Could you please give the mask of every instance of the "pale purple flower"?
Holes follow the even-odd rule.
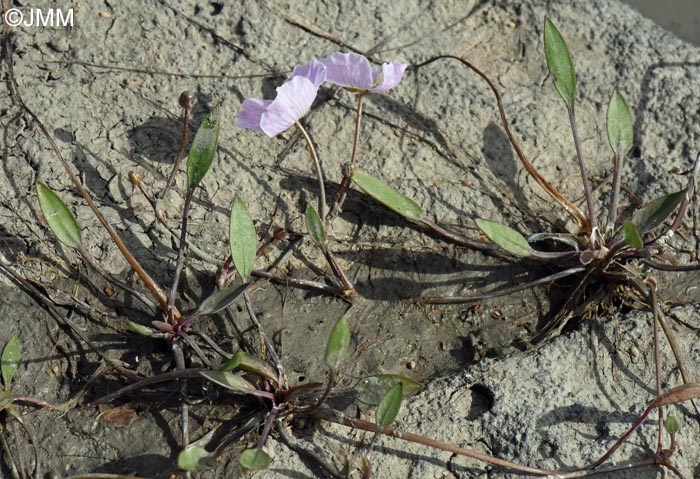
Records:
[[[396,87],[401,80],[407,65],[396,62],[384,63],[381,70],[372,67],[368,59],[358,53],[343,53],[337,52],[319,61],[327,68],[327,82],[351,89],[355,89],[368,93],[381,93]]]
[[[272,138],[287,129],[308,112],[317,94],[319,85],[326,79],[326,67],[314,58],[309,64],[295,67],[291,77],[276,89],[277,93],[275,100],[245,99],[237,119],[237,126],[263,132]]]

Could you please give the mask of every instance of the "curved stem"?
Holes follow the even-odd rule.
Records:
[[[164,198],[174,182],[177,173],[183,158],[186,145],[189,127],[189,119],[190,103],[186,101],[183,106],[184,111],[183,118],[183,127],[179,146],[175,163],[165,186],[158,198]]]
[[[605,233],[606,237],[611,237],[615,229],[615,224],[617,220],[617,213],[619,193],[620,192],[621,178],[622,156],[616,152],[614,155],[615,159],[614,166],[614,173],[611,197],[609,208],[607,224]]]
[[[186,195],[183,210],[182,226],[181,228],[180,241],[178,247],[178,255],[176,263],[176,267],[170,291],[169,292],[167,307],[167,322],[171,325],[178,321],[173,315],[175,304],[175,298],[184,262],[184,255],[186,244],[186,233],[189,213],[193,192],[190,188]]]
[[[13,97],[24,111],[30,116],[48,142],[72,182],[100,222],[107,231],[113,241],[131,267],[158,301],[163,309],[167,309],[167,299],[163,291],[142,267],[123,242],[111,225],[102,214],[87,191],[83,187],[78,179],[72,171],[49,132],[37,116],[26,104],[21,95],[14,75],[12,55],[13,51],[7,24],[3,22],[3,32],[6,54],[6,63]],[[172,311],[176,318],[181,319],[181,313],[177,310]]]
[[[656,406],[653,402],[652,404],[648,406],[642,414],[632,425],[605,454],[593,464],[585,469],[594,469],[598,467],[608,460],[617,449],[630,437],[633,432],[637,430]]]
[[[691,383],[690,379],[688,375],[682,358],[680,354],[680,347],[676,341],[675,337],[667,323],[662,312],[658,306],[658,302],[651,295],[640,279],[633,275],[627,274],[618,276],[623,280],[627,282],[636,288],[652,305],[655,323],[657,320],[669,344],[683,382],[686,385]],[[700,408],[694,399],[690,399],[693,406],[700,421]]]
[[[356,163],[356,158],[358,149],[360,133],[361,129],[361,121],[362,113],[363,101],[365,94],[359,92],[358,99],[355,126],[353,145],[351,156],[351,165],[354,167]]]
[[[695,192],[697,177],[700,173],[700,151],[696,157],[690,176],[688,180],[688,185],[683,199],[679,207],[677,215],[668,231],[663,234],[660,238],[670,238],[680,226],[683,220],[687,208]]]
[[[362,115],[363,101],[365,94],[359,92],[358,99],[353,144],[350,163],[350,167],[343,167],[343,178],[334,200],[334,209],[341,209],[347,197],[347,193],[356,163],[357,154],[359,147],[359,141],[361,129],[361,119]]]
[[[321,407],[325,403],[329,396],[335,384],[336,375],[334,370],[330,368],[329,372],[328,381],[324,392],[321,397],[316,403],[301,411],[304,414],[311,415]]]
[[[545,179],[541,176],[527,158],[515,138],[510,129],[505,113],[501,96],[492,80],[478,68],[463,58],[452,55],[439,55],[414,66],[413,68],[418,68],[429,64],[441,59],[453,59],[458,61],[473,71],[484,80],[492,91],[496,99],[501,121],[507,136],[512,146],[521,162],[527,171],[535,180],[550,196],[554,200],[562,206],[579,224],[582,230],[589,230],[590,226],[589,221],[580,209],[564,196]]]
[[[325,187],[321,165],[310,137],[299,121],[294,122],[305,140],[309,149],[316,171],[319,188],[319,195],[318,212],[322,222],[325,222],[326,210]]]
[[[653,314],[654,359],[655,365],[655,385],[657,398],[661,396],[661,374],[660,365],[661,359],[660,355],[659,326],[660,321],[659,316],[658,302],[656,288],[656,282],[653,278],[649,278],[646,282],[652,304]],[[663,407],[658,407],[658,427],[657,448],[656,453],[660,455],[662,451],[663,429]]]
[[[384,435],[420,444],[429,447],[446,451],[459,455],[472,458],[479,461],[521,472],[541,476],[549,476],[557,473],[555,471],[533,468],[501,459],[469,449],[462,448],[449,444],[440,442],[420,435],[399,431],[395,428],[389,427],[378,432]],[[367,431],[374,433],[378,431],[377,425],[372,422],[353,418],[324,408],[314,413],[313,417],[329,421],[346,426]]]
[[[485,293],[477,295],[464,297],[451,297],[429,296],[420,297],[413,300],[413,302],[425,304],[462,304],[481,301],[487,299],[508,295],[520,291],[549,283],[565,277],[570,276],[585,271],[585,267],[580,266],[567,269],[530,282],[514,286],[498,289]]]
[[[590,184],[584,162],[576,125],[575,114],[573,107],[567,108],[569,119],[574,141],[575,148],[581,175],[587,207],[588,217],[592,235],[596,234],[597,230],[597,221]],[[591,246],[595,247],[593,240],[600,239],[592,237],[592,242]]]

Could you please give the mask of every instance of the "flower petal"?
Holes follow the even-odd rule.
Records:
[[[326,80],[327,72],[325,65],[313,58],[311,62],[305,65],[297,66],[294,69],[290,79],[299,76],[305,77],[313,83],[317,88]]]
[[[372,69],[368,60],[362,55],[355,53],[340,53],[338,52],[320,60],[327,67],[327,76],[326,80],[330,83],[345,87],[352,87],[363,90],[369,90],[372,86],[373,80]]]
[[[268,136],[273,137],[281,133],[291,126],[309,110],[317,94],[317,88],[308,78],[301,76],[296,76],[287,81],[277,89],[277,96],[267,108],[265,112],[261,115],[260,127]]]
[[[261,118],[267,107],[273,101],[269,100],[251,99],[246,99],[243,103],[241,112],[238,114],[236,126],[239,127],[246,128],[258,131],[262,131],[260,124]]]
[[[386,63],[382,65],[383,79],[381,84],[374,87],[370,91],[374,93],[380,93],[396,87],[401,80],[407,66],[407,64],[402,64],[397,62],[393,62],[390,64]]]

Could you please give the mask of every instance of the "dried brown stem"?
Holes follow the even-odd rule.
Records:
[[[102,214],[90,195],[83,187],[78,179],[72,171],[49,132],[39,118],[27,105],[22,98],[14,73],[12,55],[13,49],[7,23],[3,23],[3,36],[5,47],[8,76],[11,85],[12,95],[15,100],[25,112],[32,119],[49,143],[56,156],[74,185],[105,229],[126,260],[132,268],[158,301],[163,309],[167,310],[167,299],[164,292],[143,268],[129,250],[111,225]],[[179,321],[181,318],[181,313],[177,309],[173,312]]]
[[[533,474],[541,476],[555,475],[557,471],[539,469],[521,465],[472,450],[459,447],[438,441],[419,435],[406,432],[402,432],[392,427],[384,429],[378,432],[384,435],[420,444],[437,449],[446,451],[490,464],[529,474]],[[328,409],[324,408],[314,412],[313,417],[329,421],[346,426],[371,432],[377,432],[378,427],[375,423],[342,415]]]
[[[468,61],[460,57],[452,55],[440,55],[413,66],[416,69],[427,65],[442,59],[454,59],[461,63],[473,71],[484,80],[492,91],[496,99],[501,120],[506,134],[518,157],[525,168],[533,178],[550,196],[555,201],[559,204],[576,220],[583,231],[589,231],[591,226],[585,215],[578,207],[565,197],[545,179],[541,176],[527,158],[516,140],[509,127],[501,97],[495,85],[489,77],[479,69]]]

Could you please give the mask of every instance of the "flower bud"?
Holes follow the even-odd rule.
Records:
[[[142,180],[142,176],[141,174],[137,172],[132,171],[128,173],[128,178],[132,185],[136,186],[140,185],[140,184]]]
[[[196,98],[188,91],[183,91],[179,97],[178,103],[181,107],[185,109],[189,109],[193,107],[196,103]]]

